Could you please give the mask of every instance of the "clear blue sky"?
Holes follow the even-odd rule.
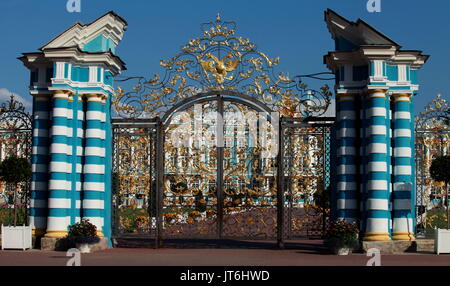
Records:
[[[160,71],[159,60],[169,58],[178,53],[180,47],[193,37],[199,35],[199,23],[213,20],[219,11],[223,20],[233,20],[237,22],[237,33],[252,40],[260,50],[272,57],[280,56],[282,61],[278,67],[279,71],[289,72],[290,75],[327,71],[323,63],[323,55],[333,49],[334,45],[323,19],[323,11],[330,8],[352,21],[361,18],[398,43],[405,49],[420,49],[432,57],[420,72],[421,94],[416,103],[416,110],[420,110],[436,93],[442,93],[448,100],[450,76],[450,17],[450,2],[442,0],[427,1],[419,0],[382,0],[382,13],[369,13],[366,9],[367,0],[285,0],[267,1],[233,0],[174,1],[122,0],[82,0],[82,13],[68,13],[65,8],[67,0],[0,0],[0,101],[7,91],[20,95],[27,101],[31,100],[27,87],[29,78],[27,69],[16,58],[23,52],[33,52],[77,21],[88,23],[112,9],[128,21],[129,26],[124,38],[117,50],[118,55],[127,63],[128,70],[124,75],[141,75],[150,76]]]

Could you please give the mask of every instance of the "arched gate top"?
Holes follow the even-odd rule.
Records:
[[[26,112],[23,104],[15,99],[14,95],[11,95],[9,101],[3,103],[0,107],[0,130],[8,130],[8,132],[14,132],[24,130],[31,130],[32,126],[32,116]]]
[[[271,110],[280,112],[285,117],[319,116],[325,113],[331,101],[331,93],[328,86],[324,85],[319,91],[308,88],[302,80],[302,76],[290,77],[281,72],[276,74],[273,68],[280,62],[279,58],[270,58],[265,54],[259,51],[256,46],[248,39],[235,35],[236,26],[235,22],[223,21],[218,14],[216,20],[201,25],[202,35],[189,41],[186,45],[181,48],[181,52],[167,61],[161,60],[160,65],[165,69],[162,74],[155,74],[150,80],[143,77],[131,77],[120,80],[134,83],[134,87],[128,92],[122,87],[118,87],[112,103],[116,111],[120,116],[133,118],[142,117],[167,117],[166,113],[189,98],[211,93],[209,92],[224,94],[237,93],[244,100],[251,98],[266,106]]]
[[[258,112],[263,112],[270,113],[274,111],[264,104],[263,104],[254,98],[241,93],[231,91],[223,90],[213,90],[206,93],[199,94],[185,99],[180,102],[167,111],[162,118],[162,122],[165,124],[170,121],[170,119],[176,112],[184,110],[191,106],[207,101],[217,100],[219,97],[224,100],[233,102],[240,103],[249,107]]]
[[[432,131],[443,130],[450,131],[450,108],[448,103],[445,99],[441,97],[441,94],[437,94],[435,98],[426,106],[424,111],[419,114],[416,118],[416,131]]]

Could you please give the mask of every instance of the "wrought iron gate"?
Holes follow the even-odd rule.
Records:
[[[286,239],[322,237],[326,219],[329,214],[329,207],[321,197],[330,193],[330,150],[331,128],[335,118],[317,118],[298,119],[292,118],[283,118],[281,122],[282,146],[281,156],[282,160],[282,178],[281,187],[284,199],[283,208],[285,227],[283,237]]]
[[[118,237],[136,236],[156,237],[156,209],[157,205],[156,198],[157,193],[156,188],[156,138],[157,122],[152,120],[140,120],[128,121],[117,119],[113,121],[113,190],[112,200],[113,208],[113,236]]]
[[[13,155],[31,160],[32,123],[32,118],[30,114],[25,111],[25,107],[22,102],[17,101],[12,94],[10,100],[2,103],[0,107],[0,162],[8,157]],[[7,215],[9,208],[13,207],[15,186],[0,181],[0,223],[7,225],[12,223],[11,215]],[[18,224],[28,224],[28,208],[30,204],[30,198],[29,194],[30,188],[30,182],[24,182],[19,185],[16,200],[16,205],[18,208]]]
[[[124,238],[140,238],[155,239],[158,244],[164,239],[177,238],[190,239],[194,238],[203,239],[231,238],[236,239],[276,239],[280,242],[291,239],[320,238],[329,209],[318,202],[316,194],[326,192],[330,183],[330,130],[334,118],[311,118],[307,119],[281,118],[280,127],[280,154],[271,158],[262,158],[262,146],[239,146],[235,127],[236,118],[228,118],[225,113],[223,132],[225,146],[212,148],[187,146],[174,146],[170,138],[175,137],[183,141],[187,133],[175,133],[185,128],[180,117],[185,116],[184,125],[202,119],[200,128],[204,131],[209,127],[216,128],[216,119],[207,120],[202,113],[195,112],[193,106],[179,116],[175,116],[164,126],[160,120],[140,120],[128,121],[120,119],[113,121],[114,140],[113,169],[114,186],[113,199],[114,221],[114,236]],[[236,108],[249,111],[249,107],[233,101],[223,101],[219,96],[219,101],[207,101],[194,108],[217,110],[218,106],[223,106],[223,111]],[[247,125],[241,138],[248,138],[250,130]],[[200,140],[208,140],[204,135]]]
[[[262,126],[256,121],[258,111],[232,97],[225,98],[217,94],[217,98],[197,104],[183,111],[181,116],[172,119],[165,129],[164,154],[164,176],[162,210],[164,218],[162,236],[166,238],[176,237],[193,238],[276,238],[276,157],[263,156],[267,150],[260,142]],[[200,142],[190,141],[187,146],[178,147],[169,139],[176,137],[186,141],[185,135]],[[206,142],[212,138],[207,134],[208,129],[216,131],[214,136],[221,137],[224,144],[217,145],[213,142]],[[253,144],[248,144],[251,136],[255,136]],[[202,134],[195,138],[196,129]],[[219,118],[223,118],[223,127],[219,122]],[[253,135],[251,124],[256,128]],[[173,134],[175,130],[182,133]],[[197,123],[196,128],[191,127]]]
[[[442,224],[445,219],[444,209],[445,193],[443,184],[435,181],[431,178],[429,170],[433,159],[439,156],[450,154],[450,107],[447,101],[438,94],[432,101],[416,118],[415,123],[415,128],[416,178],[416,232],[418,237],[432,236],[434,227],[444,228],[446,224]]]
[[[326,84],[318,90],[309,89],[303,81],[304,77],[320,78],[320,74],[290,77],[282,73],[275,74],[274,69],[280,58],[272,59],[258,50],[251,40],[235,36],[236,23],[221,20],[219,14],[215,21],[202,24],[202,35],[188,42],[177,56],[160,63],[164,70],[162,76],[155,74],[154,78],[130,77],[122,80],[123,84],[133,84],[127,89],[119,87],[112,101],[116,114],[124,119],[114,121],[115,223],[116,235],[144,235],[156,239],[157,246],[165,238],[216,238],[277,239],[279,244],[285,239],[320,236],[326,210],[317,205],[314,193],[323,193],[329,183],[329,127],[323,119],[312,119],[325,114],[331,102],[331,92]],[[250,115],[239,118],[236,113]],[[130,216],[139,222],[129,222]]]

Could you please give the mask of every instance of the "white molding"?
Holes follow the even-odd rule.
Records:
[[[65,71],[65,62],[56,62],[55,67],[56,68],[55,75],[55,79],[65,79],[64,75]]]
[[[68,63],[68,75],[67,79],[71,80],[72,76],[72,67],[73,67],[72,63]]]
[[[373,78],[376,80],[384,80],[384,61],[382,60],[374,60],[373,63],[374,67],[374,71]]]
[[[403,64],[399,64],[398,67],[398,83],[399,85],[403,85],[408,84],[407,77],[407,66]]]
[[[97,75],[98,70],[97,66],[89,66],[89,83],[88,81],[89,85],[91,83],[98,83],[98,73]]]
[[[52,84],[64,84],[68,85],[73,88],[100,88],[108,92],[113,93],[114,93],[114,89],[112,86],[106,85],[103,83],[98,82],[94,83],[78,82],[73,81],[64,79],[59,80],[57,79],[52,79]],[[62,88],[58,87],[48,87],[50,91],[51,90],[59,90]],[[86,93],[92,93],[92,91],[86,91],[81,90],[77,93],[81,94]],[[108,96],[108,95],[105,91],[104,95]]]
[[[64,59],[67,61],[71,61],[77,65],[81,65],[83,64],[90,65],[94,64],[98,66],[103,64],[110,69],[114,69],[112,74],[118,74],[124,66],[119,57],[107,52],[103,53],[87,53],[73,47],[72,48],[68,47],[68,48],[52,50],[45,50],[44,53],[46,59],[52,61],[59,59]]]

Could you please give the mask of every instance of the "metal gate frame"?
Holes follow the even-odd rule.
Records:
[[[286,141],[284,135],[285,131],[306,128],[319,128],[315,133],[306,133],[307,135],[316,136],[322,136],[323,140],[323,145],[319,146],[323,151],[322,160],[321,164],[323,169],[322,176],[323,176],[322,181],[324,190],[330,185],[331,173],[330,167],[331,153],[331,148],[330,143],[332,126],[334,125],[335,117],[318,117],[296,118],[288,118],[282,117],[280,121],[280,129],[278,163],[278,184],[279,188],[277,193],[278,197],[278,230],[277,243],[279,248],[284,248],[284,241],[293,238],[292,229],[292,207],[293,199],[290,188],[289,176],[285,174],[285,165],[290,165],[285,162],[286,157],[284,153]],[[322,213],[322,231],[324,230],[325,224],[325,215]],[[310,229],[306,228],[308,238],[309,237],[308,233]],[[288,207],[285,207],[285,202],[288,202]]]
[[[157,145],[156,149],[157,155],[156,159],[157,187],[158,192],[157,211],[158,216],[156,220],[157,221],[156,242],[157,247],[160,247],[164,238],[162,226],[163,219],[163,200],[164,192],[163,187],[164,181],[164,151],[165,135],[164,131],[170,121],[171,117],[176,111],[184,109],[196,103],[208,101],[217,101],[218,114],[223,117],[224,109],[224,102],[226,101],[245,105],[257,111],[267,112],[269,115],[272,110],[264,104],[253,98],[240,93],[229,91],[212,91],[192,97],[191,97],[179,103],[166,112],[162,119],[157,118],[156,121],[158,125],[157,130]],[[223,190],[224,168],[223,170],[224,154],[224,147],[217,147],[217,179],[216,183],[217,189],[217,227],[215,239],[223,239],[223,215],[224,213]],[[218,127],[218,137],[223,136],[223,130]],[[282,211],[277,207],[277,212],[282,213]]]
[[[277,173],[276,177],[277,187],[277,220],[276,224],[277,234],[277,244],[278,248],[283,248],[285,241],[291,238],[291,208],[289,207],[292,203],[288,201],[289,206],[285,207],[286,199],[285,189],[286,183],[289,178],[284,175],[285,159],[284,149],[285,139],[283,135],[286,130],[292,129],[318,127],[323,133],[318,136],[326,136],[325,130],[333,125],[334,119],[330,117],[290,118],[281,117],[279,121],[279,140],[277,160]],[[164,121],[159,118],[153,119],[135,119],[131,121],[127,119],[113,119],[113,138],[121,135],[115,130],[122,128],[145,128],[153,130],[156,139],[155,146],[155,158],[149,158],[154,161],[154,169],[150,169],[149,177],[155,176],[156,187],[155,214],[156,225],[153,232],[150,233],[150,237],[154,237],[156,248],[161,247],[164,239],[162,224],[163,220],[163,199],[164,193],[163,189],[164,179],[164,155],[165,126]],[[223,182],[223,147],[217,147],[217,162],[222,162],[217,164],[218,177],[217,182],[218,186],[217,201],[218,201],[217,208],[217,239],[222,239],[223,205],[222,189]],[[329,176],[330,172],[329,165],[330,154],[329,147],[329,140],[324,140],[324,146],[322,146],[324,153],[322,160],[324,169],[323,174],[324,178],[323,182],[329,181]],[[118,160],[117,146],[113,147],[113,156],[115,164],[114,168],[120,168]],[[219,97],[213,100],[219,100],[219,112],[223,112],[223,98]],[[116,214],[114,217],[114,229],[116,229],[118,223]],[[117,183],[113,187],[117,189]],[[152,221],[151,216],[148,220]]]

